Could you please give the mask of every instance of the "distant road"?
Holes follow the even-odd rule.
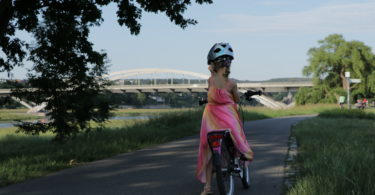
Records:
[[[115,157],[90,163],[88,165],[64,170],[44,177],[17,184],[0,189],[0,195],[11,194],[26,194],[30,195],[39,194],[72,194],[89,195],[95,194],[158,195],[177,194],[196,195],[201,193],[202,185],[195,179],[194,175],[196,164],[199,140],[199,136],[193,136],[151,148],[140,150],[135,152],[119,155]],[[282,185],[284,161],[287,150],[287,143],[291,125],[309,117],[307,116],[302,116],[298,117],[291,117],[261,120],[252,122],[245,123],[246,134],[250,142],[255,153],[255,159],[251,164],[251,174],[252,182],[251,187],[248,191],[243,189],[239,180],[237,179],[235,194],[246,194],[263,195],[280,194]]]

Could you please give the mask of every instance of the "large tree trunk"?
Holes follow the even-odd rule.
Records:
[[[345,76],[345,71],[343,68],[340,73],[340,77],[342,82],[343,89],[346,90],[348,89],[348,85],[347,78]]]

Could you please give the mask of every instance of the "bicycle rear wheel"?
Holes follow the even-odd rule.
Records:
[[[224,142],[223,142],[221,146],[221,154],[215,153],[214,155],[216,178],[217,185],[220,193],[222,195],[233,195],[234,193],[234,180],[233,175],[231,169],[231,158],[227,147]]]

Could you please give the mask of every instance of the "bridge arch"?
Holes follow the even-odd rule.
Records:
[[[171,74],[186,75],[198,78],[207,80],[209,77],[209,75],[193,72],[180,70],[170,69],[149,68],[148,68],[146,69],[135,69],[122,71],[112,72],[106,75],[104,75],[104,78],[108,78],[110,80],[114,80],[130,78],[130,77],[143,75],[154,74]]]

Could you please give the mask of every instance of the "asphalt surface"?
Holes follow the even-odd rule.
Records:
[[[72,195],[77,194],[82,195],[91,194],[162,195],[166,195],[170,194],[177,195],[193,195],[200,194],[203,187],[195,178],[194,174],[195,172],[199,141],[199,136],[193,136],[172,142],[154,147],[116,156],[111,158],[90,163],[84,166],[77,167],[68,169],[39,178],[6,187],[0,188],[0,195],[11,194],[26,194],[30,195],[37,194],[67,194]],[[255,153],[255,158],[250,166],[251,186],[249,190],[244,190],[240,180],[236,177],[236,183],[235,194],[244,194],[263,195],[280,194],[282,186],[284,162],[287,152],[287,143],[290,132],[290,126],[309,116],[301,116],[262,120],[245,123],[245,129],[246,135]]]

